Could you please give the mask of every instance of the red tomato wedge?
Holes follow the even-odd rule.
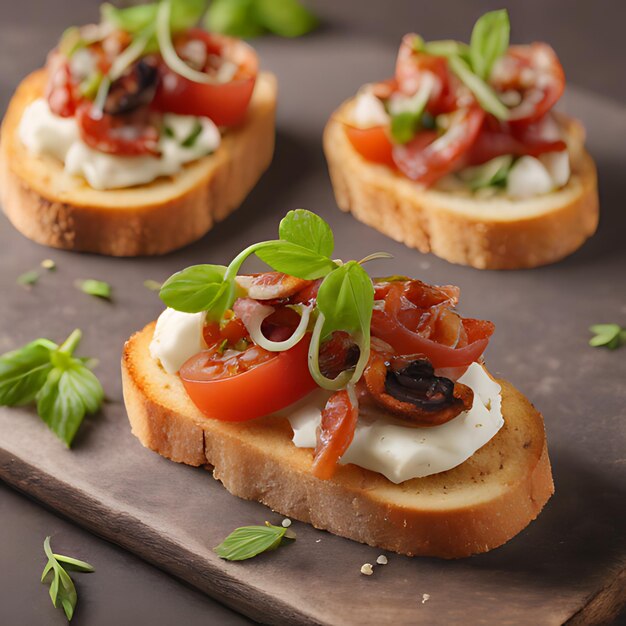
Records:
[[[427,185],[431,185],[445,175],[455,170],[478,136],[485,114],[483,110],[477,107],[460,110],[452,114],[452,119],[449,127],[443,135],[439,136],[433,131],[422,131],[410,142],[405,145],[393,145],[393,159],[400,171],[412,180]]]
[[[338,461],[348,448],[353,439],[358,417],[358,408],[351,403],[349,395],[346,389],[335,393],[331,396],[322,412],[321,425],[312,470],[313,475],[324,480],[331,478],[335,473]]]
[[[529,45],[510,46],[506,54],[496,64],[490,77],[490,83],[499,91],[518,91],[521,96],[521,102],[509,110],[509,121],[513,124],[527,124],[537,120],[546,114],[556,103],[564,92],[565,84],[565,76],[563,68],[553,48],[545,43],[534,43]]]
[[[198,41],[206,46],[207,65],[216,60],[235,63],[238,68],[232,80],[222,83],[200,83],[194,82],[173,72],[163,64],[160,69],[161,79],[152,106],[157,110],[184,115],[204,116],[210,118],[217,126],[236,126],[244,121],[254,88],[258,69],[258,59],[253,49],[242,41],[215,34],[211,34],[199,29],[191,29],[186,35],[184,44],[190,41]],[[202,69],[209,70],[210,64]]]
[[[271,414],[297,401],[317,387],[309,372],[307,357],[310,338],[308,333],[298,344],[289,350],[278,353],[269,352],[255,345],[233,355],[228,352],[221,354],[217,346],[192,356],[181,368],[179,374],[187,393],[196,406],[207,416],[224,421],[241,422]]]
[[[376,163],[380,163],[395,168],[395,165],[392,154],[393,145],[388,137],[386,128],[383,126],[376,126],[368,128],[359,128],[348,124],[344,124],[344,128],[348,139],[356,151],[367,160]]]

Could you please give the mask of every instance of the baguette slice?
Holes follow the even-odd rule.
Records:
[[[100,191],[92,188],[80,177],[67,174],[61,162],[50,156],[35,156],[24,147],[18,136],[17,129],[25,107],[43,94],[46,78],[45,70],[38,70],[27,77],[19,86],[11,101],[2,126],[0,149],[0,198],[7,217],[21,233],[38,243],[68,250],[86,251],[115,256],[130,256],[163,254],[199,239],[217,222],[222,220],[238,207],[270,164],[273,153],[277,84],[273,74],[262,73],[258,76],[247,120],[241,127],[227,130],[217,152],[186,165],[176,176],[159,178],[151,183],[130,188]]]
[[[213,475],[234,495],[263,503],[282,514],[345,537],[374,546],[404,554],[457,558],[487,551],[501,545],[518,533],[537,516],[554,491],[542,417],[524,396],[507,382],[502,381],[505,424],[495,437],[463,464],[449,471],[395,485],[381,475],[353,465],[340,466],[334,478],[325,482],[311,475],[313,451],[295,447],[291,441],[292,431],[287,419],[274,416],[241,423],[222,422],[205,417],[189,399],[178,376],[168,375],[148,353],[155,326],[152,322],[126,342],[122,362],[124,399],[133,432],[145,446],[174,461],[195,466],[213,465]]]
[[[390,168],[367,161],[351,145],[341,121],[348,119],[355,100],[348,100],[333,114],[324,131],[324,149],[337,203],[342,210],[351,212],[357,219],[390,237],[422,252],[430,252],[451,262],[483,269],[512,269],[529,268],[556,262],[578,249],[596,230],[598,221],[598,201],[596,169],[593,160],[584,148],[584,130],[578,121],[560,115],[558,119],[568,136],[572,175],[566,187],[546,195],[524,200],[515,200],[499,197],[483,199],[431,189],[425,189]]]

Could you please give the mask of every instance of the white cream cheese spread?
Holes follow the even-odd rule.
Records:
[[[219,130],[210,119],[164,114],[163,123],[168,132],[162,134],[159,142],[160,156],[119,156],[97,151],[89,147],[81,140],[75,119],[56,116],[51,111],[45,99],[41,98],[32,102],[24,111],[18,130],[21,141],[31,153],[50,155],[64,162],[66,171],[70,174],[84,177],[91,187],[99,190],[129,187],[148,183],[162,176],[170,176],[179,172],[184,164],[196,160],[213,152],[218,148],[221,140]],[[199,123],[200,129],[193,142],[185,143]]]
[[[501,387],[487,373],[481,364],[472,363],[459,381],[474,390],[474,399],[472,408],[443,425],[426,428],[404,426],[402,422],[379,410],[361,409],[353,441],[340,460],[342,464],[351,463],[382,474],[391,481],[396,483],[445,471],[460,465],[495,436],[504,423],[501,410]],[[293,441],[297,447],[314,448],[317,440],[317,431],[321,418],[321,411],[329,394],[323,390],[314,392],[298,403],[281,411],[289,421],[294,432]]]

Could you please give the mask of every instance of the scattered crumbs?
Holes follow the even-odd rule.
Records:
[[[381,555],[376,559],[376,563],[380,565],[384,565],[388,564],[388,559],[385,555]]]
[[[38,281],[39,277],[39,273],[35,270],[30,270],[20,275],[16,280],[17,284],[24,286],[32,286]]]
[[[373,574],[373,568],[372,564],[368,563],[366,563],[362,565],[360,570],[361,574],[365,575],[370,576]]]
[[[481,423],[477,423],[476,425],[475,423],[475,428],[479,428],[483,426],[483,424]]]
[[[422,597],[422,604],[425,604],[430,598],[430,594],[424,593]]]
[[[288,517],[281,522],[282,527],[287,528],[291,526],[292,522]]]
[[[51,271],[56,269],[56,263],[51,259],[46,259],[41,262],[41,267],[47,270]]]
[[[316,542],[317,543],[321,542],[321,539],[317,539]]]
[[[146,279],[143,283],[144,287],[152,291],[159,291],[161,288],[162,284],[157,281],[150,279]]]

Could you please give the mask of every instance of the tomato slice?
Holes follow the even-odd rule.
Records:
[[[70,117],[75,114],[77,105],[75,88],[72,82],[70,67],[64,56],[57,52],[52,52],[49,56],[47,63],[48,75],[48,79],[45,96],[51,111],[56,115],[63,117]]]
[[[76,118],[81,138],[87,145],[98,151],[111,154],[126,156],[153,155],[158,156],[159,152],[158,148],[159,130],[151,121],[149,111],[143,108],[125,115],[112,115],[101,112],[95,112],[92,102],[86,101],[77,107]]]
[[[380,163],[395,168],[395,164],[392,156],[393,146],[388,136],[386,127],[382,126],[376,126],[368,128],[360,128],[344,123],[344,128],[349,141],[357,152],[367,160],[376,163]]]
[[[545,43],[535,43],[528,45],[510,46],[506,54],[498,60],[490,77],[490,83],[499,91],[519,91],[522,100],[508,112],[510,124],[527,124],[537,120],[546,114],[555,104],[564,92],[565,84],[565,76],[563,68],[553,48]]]
[[[443,135],[439,136],[433,131],[422,131],[410,142],[405,145],[393,145],[393,159],[397,166],[403,174],[412,180],[428,186],[433,184],[442,177],[456,169],[462,162],[465,154],[475,141],[480,131],[485,114],[483,110],[477,107],[459,110],[452,115],[450,126]]]
[[[211,63],[226,61],[237,64],[237,70],[233,79],[223,83],[208,84],[194,82],[173,72],[163,63],[160,68],[161,79],[152,106],[157,110],[184,115],[205,116],[211,119],[217,126],[236,126],[244,121],[253,91],[258,70],[258,59],[253,49],[242,41],[215,34],[211,34],[199,29],[191,29],[186,35],[185,39],[180,45],[187,45],[190,41],[199,42],[205,46],[208,61],[202,69],[206,71],[211,69]]]
[[[284,408],[300,399],[317,387],[309,372],[307,357],[311,334],[307,334],[298,344],[289,350],[278,353],[269,352],[255,345],[233,355],[228,352],[221,354],[217,346],[192,356],[180,369],[179,375],[189,396],[199,410],[209,417],[225,421],[239,422],[246,421],[270,414]]]
[[[348,448],[353,439],[358,417],[358,408],[353,405],[346,389],[335,393],[331,396],[322,412],[321,422],[312,470],[313,475],[321,479],[330,479],[335,473],[338,461]]]

